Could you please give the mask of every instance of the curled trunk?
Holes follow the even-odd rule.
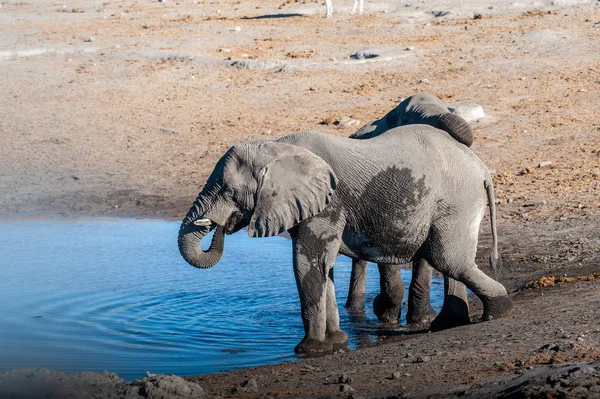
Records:
[[[447,113],[439,116],[439,121],[441,125],[440,128],[448,132],[455,139],[461,143],[469,147],[473,144],[474,138],[472,130],[469,124],[461,117],[457,115],[451,113]]]
[[[224,244],[224,230],[223,226],[218,225],[215,232],[209,249],[205,251],[201,249],[201,241],[212,229],[208,227],[200,226],[196,226],[193,224],[183,224],[180,229],[179,233],[178,242],[179,249],[182,256],[189,264],[195,267],[203,269],[210,268],[220,261],[223,252]]]

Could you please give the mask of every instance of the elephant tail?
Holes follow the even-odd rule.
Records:
[[[492,179],[488,176],[484,184],[486,190],[490,215],[492,239],[492,246],[490,256],[490,264],[493,274],[494,279],[498,280],[502,266],[502,260],[498,250],[498,238],[496,224],[496,207],[494,191]]]

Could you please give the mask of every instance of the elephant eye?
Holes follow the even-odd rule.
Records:
[[[226,196],[233,197],[235,193],[234,189],[232,187],[228,186],[225,189],[224,193]]]

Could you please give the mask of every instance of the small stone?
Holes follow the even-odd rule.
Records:
[[[481,13],[475,12],[474,13],[473,19],[475,20],[482,19],[483,17],[483,15]]]
[[[510,203],[508,204],[513,203],[513,199],[507,199],[507,203]]]
[[[408,51],[412,51],[416,48],[413,46],[408,46],[410,47],[406,47],[405,50]]]
[[[547,201],[543,200],[536,200],[532,202],[532,206],[536,207],[537,206],[546,205],[547,203]]]
[[[355,392],[355,389],[349,385],[347,384],[342,384],[341,386],[340,384],[339,391],[342,392]]]
[[[228,48],[220,48],[219,51],[220,52],[228,53],[232,51]]]
[[[258,385],[256,380],[254,379],[248,379],[240,384],[240,388],[238,388],[239,391],[244,392],[258,392]]]
[[[392,379],[400,379],[402,375],[401,372],[397,371],[392,373]]]
[[[167,1],[165,0],[158,0],[158,2],[164,3]]]
[[[338,382],[341,384],[351,383],[353,381],[352,377],[351,377],[346,374],[342,374],[340,377],[339,375]]]
[[[345,126],[352,127],[356,127],[360,125],[360,120],[356,119],[353,119],[349,117],[342,117],[337,125],[347,127]]]
[[[431,359],[431,357],[429,356],[418,356],[415,361],[416,363],[429,362]]]
[[[546,166],[548,166],[552,164],[552,161],[548,160],[549,161],[543,161],[538,164],[538,168],[542,168]]]
[[[425,78],[426,79],[421,79],[419,82],[419,83],[424,84],[428,84],[429,82],[429,80]]]
[[[90,37],[86,39],[85,42],[94,42],[97,40],[93,37]]]
[[[242,30],[240,26],[236,26],[235,28],[234,26],[234,31],[239,32]]]

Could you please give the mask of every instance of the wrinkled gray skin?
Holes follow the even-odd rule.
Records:
[[[417,93],[404,100],[393,110],[380,119],[366,125],[349,137],[359,139],[366,139],[378,136],[388,130],[399,126],[413,124],[426,124],[445,131],[458,141],[470,147],[475,139],[468,123],[458,115],[451,114],[446,105],[439,98],[427,93]],[[409,291],[409,299],[407,323],[417,326],[428,326],[437,315],[430,303],[430,284],[432,273],[431,266],[423,259],[413,265],[413,275]],[[396,323],[400,315],[400,307],[404,297],[405,288],[401,276],[387,269],[400,267],[391,265],[379,265],[381,291],[374,301],[373,306],[374,312],[382,322]],[[434,330],[470,323],[466,289],[463,284],[445,279],[445,291],[448,295],[445,299],[443,308],[438,317],[431,325]],[[351,278],[347,300],[345,305],[351,313],[363,312],[366,287],[367,262],[353,259]]]
[[[230,234],[246,226],[250,237],[268,237],[288,231],[292,238],[294,271],[300,299],[305,336],[295,349],[299,353],[330,350],[347,344],[347,335],[340,330],[338,310],[334,290],[332,266],[338,254],[380,264],[398,265],[423,258],[437,270],[465,284],[483,301],[485,320],[509,314],[513,306],[504,287],[480,271],[475,263],[479,226],[485,211],[485,191],[490,199],[494,197],[491,179],[486,167],[470,149],[458,143],[445,132],[423,125],[411,125],[393,129],[371,140],[358,140],[311,132],[293,134],[274,141],[252,143],[233,147],[221,158],[181,224],[178,240],[180,252],[187,262],[199,268],[210,268],[221,258],[223,233]],[[200,241],[212,228],[217,228],[211,249],[203,252]],[[494,210],[494,201],[490,201],[490,210]]]

